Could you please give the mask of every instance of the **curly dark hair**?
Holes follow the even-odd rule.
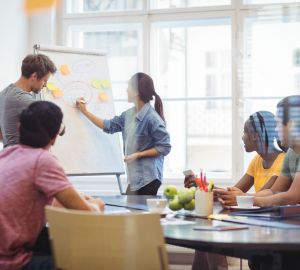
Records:
[[[26,145],[36,148],[41,148],[46,146],[49,144],[50,140],[54,138],[59,132],[63,117],[63,114],[60,108],[55,104],[51,102],[45,101],[38,101],[33,103],[27,108],[23,110],[20,116],[20,143]]]

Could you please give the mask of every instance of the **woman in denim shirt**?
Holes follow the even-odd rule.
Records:
[[[87,110],[85,103],[78,99],[77,104],[80,111],[91,121],[105,132],[109,133],[122,132],[124,153],[124,160],[126,164],[127,175],[129,184],[127,188],[126,194],[149,195],[156,195],[161,183],[163,176],[163,167],[164,157],[169,153],[171,148],[170,141],[170,137],[166,129],[163,111],[163,105],[160,97],[155,91],[153,81],[150,76],[144,73],[135,73],[128,82],[128,87],[127,91],[128,97],[128,102],[134,103],[134,107],[109,120],[104,120],[94,115]],[[150,105],[150,101],[155,97],[155,109]]]

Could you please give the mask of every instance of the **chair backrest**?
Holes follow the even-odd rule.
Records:
[[[168,269],[168,259],[162,229],[160,223],[160,216],[156,214],[130,213],[122,214],[100,214],[84,211],[70,210],[47,206],[46,211],[56,267],[60,269],[75,270],[97,270],[101,269],[106,270],[114,269],[139,270],[157,270]]]

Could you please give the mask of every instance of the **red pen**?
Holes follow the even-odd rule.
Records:
[[[204,178],[203,183],[205,192],[209,192],[208,191],[206,180],[206,173],[204,173]]]
[[[199,190],[203,190],[202,183],[200,178],[196,178],[195,181],[199,189]]]

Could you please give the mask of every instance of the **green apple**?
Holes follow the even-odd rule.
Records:
[[[195,195],[197,188],[193,186],[194,187],[189,188],[193,193],[193,198],[195,198]]]
[[[173,199],[176,194],[177,194],[177,190],[176,186],[172,185],[168,185],[170,186],[166,186],[163,193],[166,198],[169,199]]]
[[[194,210],[195,208],[195,199],[193,199],[188,203],[184,204],[184,206],[183,206],[185,210]]]
[[[171,210],[176,211],[182,209],[183,205],[179,202],[178,197],[176,194],[173,199],[169,201],[169,205],[168,205]]]
[[[190,202],[193,198],[193,191],[188,188],[185,188],[178,191],[178,198],[180,203],[185,204]]]

